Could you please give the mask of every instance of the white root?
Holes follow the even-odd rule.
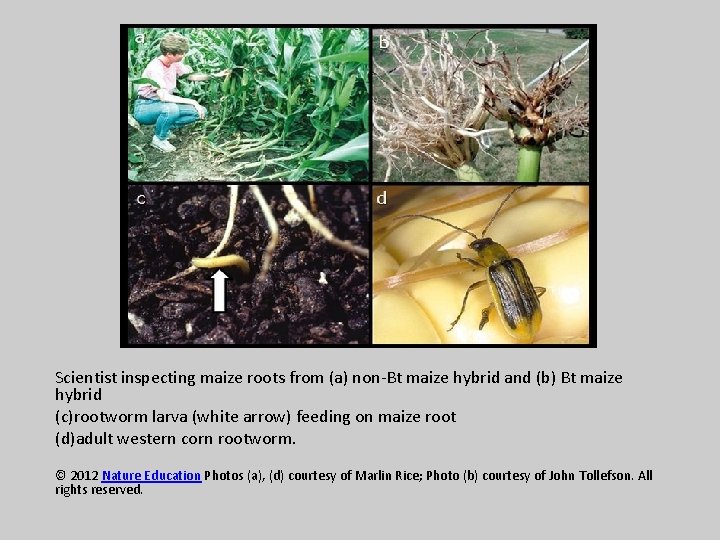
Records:
[[[230,185],[230,192],[229,213],[225,231],[220,243],[206,258],[212,258],[217,256],[227,243],[230,237],[232,230],[237,206],[238,194],[238,185]]]
[[[289,185],[284,185],[282,189],[288,201],[291,205],[303,218],[307,222],[311,229],[321,234],[327,241],[336,246],[361,256],[369,257],[369,249],[358,246],[347,240],[340,240],[315,217],[311,213],[298,197],[293,187]]]
[[[317,214],[317,203],[316,203],[314,187],[313,185],[308,185],[308,193],[310,205],[310,209],[313,214]]]
[[[128,320],[133,326],[137,332],[141,332],[141,331],[145,325],[143,319],[131,312],[128,312]]]
[[[273,255],[279,239],[279,230],[278,225],[266,200],[257,185],[251,185],[250,189],[260,206],[269,228],[271,237],[269,242],[263,254],[263,260],[260,273],[258,277],[261,281],[265,279],[269,271]]]
[[[224,234],[219,244],[207,257],[201,259],[205,260],[217,257],[218,255],[226,245],[230,237],[232,230],[237,206],[238,192],[238,186],[236,185],[229,186],[230,190],[229,213]],[[191,274],[199,268],[191,264],[192,265],[188,268],[165,281],[173,281]]]

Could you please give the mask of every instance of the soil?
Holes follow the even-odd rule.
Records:
[[[211,181],[227,181],[226,177],[214,161],[206,148],[202,148],[200,137],[193,134],[187,127],[177,131],[176,136],[171,142],[178,150],[171,153],[165,153],[155,148],[150,145],[154,130],[154,126],[142,126],[140,130],[128,127],[128,153],[137,157],[143,163],[135,164],[128,163],[129,171],[133,169],[137,170],[135,181],[173,181],[178,182]]]
[[[213,311],[213,269],[201,269],[174,281],[165,281],[189,267],[191,257],[208,255],[219,243],[225,229],[229,204],[229,187],[217,184],[163,185],[128,185],[127,289],[128,309],[127,344],[309,344],[369,344],[370,291],[368,259],[342,250],[311,231],[305,222],[292,227],[282,219],[291,208],[278,185],[261,187],[279,225],[280,238],[267,279],[259,280],[257,275],[269,237],[267,224],[255,199],[245,186],[241,185],[233,232],[221,255],[236,253],[248,260],[251,270],[250,276],[224,268],[230,279],[226,283],[226,311],[219,313]],[[316,216],[339,238],[367,248],[369,242],[369,187],[365,185],[315,185],[318,210]],[[308,206],[308,188],[298,184],[294,189]]]

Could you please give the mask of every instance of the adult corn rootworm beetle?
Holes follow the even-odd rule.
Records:
[[[489,306],[483,309],[479,327],[481,331],[489,319],[490,311],[494,307],[500,316],[503,326],[509,335],[522,342],[530,342],[541,327],[542,315],[539,298],[546,290],[541,287],[534,287],[521,260],[512,258],[504,247],[484,235],[510,197],[521,187],[511,191],[502,202],[479,237],[467,230],[440,219],[420,214],[403,215],[398,218],[418,217],[436,221],[472,236],[475,240],[468,247],[476,252],[476,258],[462,257],[459,252],[456,257],[476,267],[486,267],[486,279],[471,284],[465,292],[460,312],[447,331],[451,331],[464,313],[469,293],[484,284],[488,284],[492,300]]]

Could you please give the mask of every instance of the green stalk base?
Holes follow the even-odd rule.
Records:
[[[538,182],[540,174],[540,164],[542,152],[542,146],[530,146],[524,145],[519,148],[518,160],[517,179],[518,182]]]

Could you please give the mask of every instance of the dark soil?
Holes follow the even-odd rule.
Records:
[[[279,186],[265,186],[261,188],[279,224],[280,238],[267,279],[261,282],[257,276],[269,237],[268,227],[257,203],[247,187],[241,186],[234,228],[229,242],[221,254],[238,254],[249,260],[251,276],[223,268],[231,278],[227,281],[226,312],[213,312],[213,269],[201,269],[176,281],[164,281],[188,268],[192,257],[208,255],[219,243],[225,229],[229,204],[229,187],[222,185],[197,185],[128,185],[127,291],[128,305],[127,344],[369,344],[370,285],[368,260],[332,245],[317,233],[312,233],[305,222],[291,228],[283,219],[291,208]],[[369,242],[369,189],[367,185],[315,185],[318,208],[317,217],[340,238],[367,247]],[[297,185],[295,190],[308,205],[307,186]],[[144,194],[145,204],[136,202]]]
[[[136,174],[133,181],[165,181],[169,182],[226,181],[227,177],[211,158],[207,150],[201,143],[201,137],[193,133],[189,127],[176,130],[175,137],[171,142],[178,150],[171,153],[165,153],[152,147],[150,143],[155,129],[151,126],[142,126],[140,131],[128,127],[128,154],[142,161],[138,163],[128,163],[128,171],[135,170]]]

